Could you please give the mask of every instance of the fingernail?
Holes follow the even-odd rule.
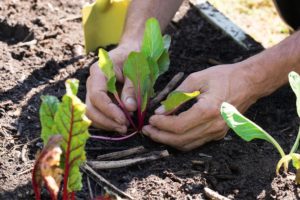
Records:
[[[155,110],[155,113],[158,114],[162,114],[166,111],[165,110],[164,106],[161,106]]]
[[[120,133],[126,133],[127,129],[125,126],[121,126],[123,127],[119,127],[115,128],[116,131]]]
[[[145,126],[142,130],[142,133],[147,136],[149,136],[149,134],[146,129],[146,128]]]
[[[136,106],[136,102],[132,97],[128,97],[126,100],[126,104],[128,104],[132,106]]]

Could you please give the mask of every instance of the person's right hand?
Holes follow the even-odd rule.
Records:
[[[99,68],[98,65],[98,61],[91,66],[90,71],[90,75],[87,80],[87,90],[86,99],[87,111],[87,115],[92,121],[93,126],[100,128],[105,130],[116,131],[120,133],[127,133],[127,125],[129,124],[123,112],[119,106],[113,103],[112,99],[108,96],[106,84],[107,81],[105,76]],[[116,75],[118,81],[125,84],[122,91],[121,100],[125,103],[126,109],[130,112],[135,111],[137,106],[135,98],[134,89],[131,83],[127,78],[125,81],[122,72],[123,64],[125,60],[130,52],[138,50],[138,48],[131,44],[131,46],[125,45],[120,45],[116,48],[110,51],[109,55],[113,62]]]

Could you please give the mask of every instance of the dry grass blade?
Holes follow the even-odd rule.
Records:
[[[111,169],[125,167],[137,164],[139,164],[155,160],[169,156],[169,152],[166,150],[162,151],[152,152],[150,153],[152,154],[144,157],[140,157],[128,159],[121,160],[115,161],[89,161],[88,163],[92,168],[97,169]]]
[[[136,154],[140,154],[145,152],[148,150],[146,149],[142,146],[137,146],[139,147],[136,147],[129,149],[121,151],[115,152],[110,153],[97,156],[97,160],[112,160],[121,158]]]

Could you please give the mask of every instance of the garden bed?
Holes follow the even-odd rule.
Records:
[[[80,79],[79,97],[84,100],[85,96],[85,86],[89,66],[94,60],[93,55],[82,56],[83,51],[82,47],[83,41],[81,22],[79,16],[84,1],[77,1],[73,0],[66,3],[56,0],[50,0],[46,2],[32,0],[26,1],[14,1],[4,0],[0,7],[0,71],[0,186],[0,199],[33,199],[33,193],[31,186],[30,173],[36,153],[41,146],[41,142],[38,138],[40,133],[40,126],[38,116],[41,95],[49,94],[61,97],[64,93],[64,81],[71,76]],[[205,199],[203,188],[207,186],[225,196],[235,199],[297,199],[299,195],[299,188],[291,181],[295,174],[291,172],[283,176],[275,176],[275,168],[279,155],[272,145],[262,141],[246,143],[230,132],[224,140],[210,143],[190,152],[184,153],[169,148],[170,156],[163,159],[120,169],[97,171],[113,184],[136,199]],[[167,31],[173,38],[171,49],[171,68],[164,76],[160,77],[155,87],[158,91],[165,86],[176,73],[183,71],[187,75],[193,72],[205,69],[212,66],[212,60],[224,63],[235,63],[262,50],[261,46],[253,41],[253,49],[245,50],[203,19],[196,10],[185,3],[177,14]],[[274,94],[259,101],[249,109],[246,115],[272,134],[286,150],[290,149],[295,139],[298,128],[298,119],[295,108],[295,97],[289,87],[283,87]],[[89,141],[87,145],[88,159],[94,159],[98,155],[142,145],[151,150],[158,150],[168,148],[150,141],[141,135],[123,142]],[[78,199],[89,199],[86,176],[84,176],[84,191],[77,193]],[[101,188],[92,181],[94,195],[101,193]],[[204,161],[203,165],[192,164],[193,160]],[[211,155],[211,158],[200,156],[203,154]],[[93,130],[93,134],[103,134]]]

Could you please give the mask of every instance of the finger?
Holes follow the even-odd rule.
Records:
[[[89,119],[92,120],[92,125],[98,128],[111,131],[114,130],[120,133],[125,133],[127,132],[127,128],[125,125],[121,125],[112,120],[108,118],[96,109],[90,102],[88,98],[86,100],[87,110],[86,114]]]
[[[162,131],[150,125],[146,125],[148,126],[144,126],[142,130],[142,133],[150,138],[154,141],[168,145],[173,147],[178,144],[180,139],[179,139],[178,135],[164,131]]]
[[[210,137],[204,137],[197,139],[197,140],[187,144],[182,147],[182,150],[185,151],[189,151],[196,148],[201,146],[211,141],[214,141],[222,139],[226,134],[227,131],[225,130],[221,132],[215,132],[210,134],[215,136],[214,138]]]
[[[164,115],[155,115],[150,118],[149,123],[159,129],[179,134],[183,134],[184,133],[188,130],[205,123],[218,116],[219,116],[219,110],[212,101],[209,101],[204,95],[203,97],[199,99],[197,103],[193,105],[190,109],[177,115],[166,116]]]
[[[124,85],[122,92],[121,98],[124,103],[127,110],[131,112],[135,111],[137,108],[137,104],[136,100],[134,87],[130,80],[128,79],[126,79]]]
[[[194,141],[200,137],[202,137],[206,135],[206,134],[212,126],[214,122],[214,120],[213,120],[206,123],[196,127],[188,131],[183,134],[178,134],[171,132],[163,130],[161,130],[156,127],[150,126],[150,130],[148,126],[145,126],[145,129],[142,129],[146,132],[145,135],[146,135],[153,139],[153,140],[179,148],[185,145]],[[159,134],[156,133],[156,131],[159,131]]]
[[[87,81],[87,95],[92,105],[95,107],[106,116],[112,119],[121,125],[125,125],[127,120],[124,114],[120,108],[115,104],[112,101],[109,97],[107,93],[106,82],[106,80],[103,74],[99,74],[97,77],[97,81],[95,77],[96,76],[90,76]]]

